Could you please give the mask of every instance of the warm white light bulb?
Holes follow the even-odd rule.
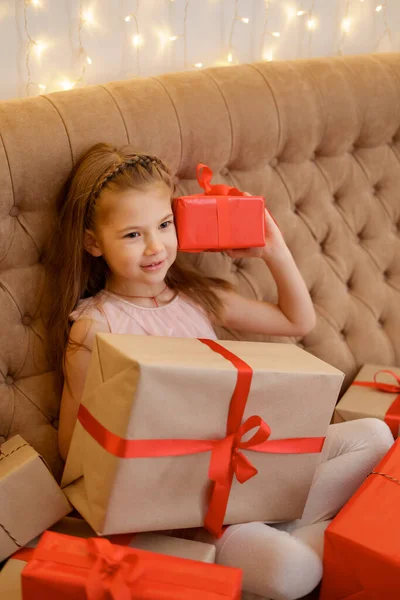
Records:
[[[245,17],[243,17],[240,19],[243,23],[248,24],[249,22],[249,18]]]
[[[140,34],[135,34],[132,38],[132,43],[135,47],[139,47],[142,43],[142,38]]]
[[[94,22],[93,14],[91,9],[88,9],[83,12],[83,17],[82,17],[84,22],[89,24],[93,24]]]
[[[41,4],[40,0],[31,0],[31,4],[36,7],[40,7],[41,5]]]
[[[280,36],[280,32],[275,31],[271,33],[271,35],[277,38],[281,37]]]
[[[71,82],[70,80],[66,79],[64,79],[61,83],[60,81],[60,86],[66,91],[70,90],[75,86],[75,82]]]
[[[92,60],[88,55],[86,59],[88,64],[91,65],[93,61]]]
[[[377,11],[375,12],[379,12],[383,9],[383,5],[381,4],[377,6],[375,10]]]
[[[196,62],[193,66],[197,68],[201,68],[203,67],[203,63],[199,62],[197,64]]]
[[[264,52],[263,57],[265,61],[271,62],[273,59],[273,51],[271,50],[267,50],[269,51]]]
[[[228,52],[228,56],[227,59],[229,63],[232,63],[233,57],[231,51],[229,54]]]
[[[312,18],[308,20],[307,25],[308,29],[311,30],[315,30],[317,25],[317,22],[315,18]]]
[[[172,36],[170,36],[169,39],[171,41],[176,41],[178,38],[178,36],[176,35]]]
[[[42,84],[38,84],[39,89],[44,90],[46,90],[46,85]]]
[[[351,25],[351,19],[349,18],[344,18],[342,22],[342,27],[343,31],[348,32],[350,31]]]
[[[124,20],[126,21],[124,22],[130,22],[132,20],[132,16],[131,15],[127,15],[129,16],[126,16]]]
[[[34,51],[38,59],[39,58],[40,58],[42,54],[47,47],[47,46],[48,45],[43,42],[38,41],[34,43]]]
[[[302,16],[307,12],[303,10],[302,10],[298,10],[296,14],[298,16]]]

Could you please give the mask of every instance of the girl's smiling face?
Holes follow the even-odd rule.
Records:
[[[103,190],[97,202],[95,231],[85,231],[85,247],[93,256],[103,256],[111,271],[108,281],[109,285],[120,292],[126,291],[148,294],[158,291],[170,267],[175,261],[177,253],[177,239],[172,211],[170,190],[164,182],[150,183],[141,189],[131,189],[124,191],[115,191],[111,188]]]

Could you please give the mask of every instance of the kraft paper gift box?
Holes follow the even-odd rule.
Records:
[[[92,358],[62,481],[64,490],[71,502],[98,534],[109,534],[189,528],[205,525],[214,535],[220,535],[222,523],[238,523],[258,520],[271,522],[291,520],[301,516],[319,456],[343,378],[343,373],[293,345],[187,339],[111,334],[98,334],[93,349]],[[254,427],[256,432],[244,441],[243,436]]]
[[[8,557],[71,511],[71,506],[43,460],[35,450],[18,435],[1,444],[0,453],[0,562]]]
[[[197,252],[209,250],[221,250],[239,248],[261,247],[265,245],[265,203],[264,198],[257,196],[249,196],[237,189],[224,185],[211,185],[212,170],[200,163],[197,167],[197,176],[199,184],[204,190],[204,194],[197,194],[175,198],[173,204],[179,249],[188,252]]]
[[[203,562],[211,564],[215,562],[216,549],[214,545],[206,543],[174,537],[174,536],[155,533],[139,533],[137,534],[131,534],[111,535],[106,537],[113,543],[118,544],[125,545],[132,548],[154,552],[161,554]]]
[[[126,534],[112,535],[106,537],[113,543],[127,546],[131,548],[146,550],[162,554],[209,563],[214,563],[216,550],[214,545],[202,542],[175,537],[172,535],[153,533],[130,533]],[[95,537],[96,533],[84,519],[66,516],[49,529],[55,532],[83,538]],[[38,537],[34,542],[29,544],[30,547],[35,547],[39,541]]]
[[[31,558],[22,571],[22,586],[23,600],[83,600],[123,599],[148,600],[240,600],[242,574],[240,569],[204,563],[116,545],[105,539],[97,538],[82,539],[51,532],[45,532]]]
[[[151,533],[143,533],[139,534],[126,534],[107,537],[112,543],[129,547],[192,560],[208,563],[215,563],[215,545],[178,538],[170,536]],[[0,571],[0,600],[22,600],[21,579],[21,573],[27,561],[33,557],[33,548],[37,547],[41,536],[33,540],[24,548],[12,555]],[[96,537],[95,533],[89,525],[83,519],[67,516],[51,527],[50,531],[82,538]]]
[[[323,577],[320,600],[398,600],[400,596],[399,588],[400,556],[399,548],[400,530],[399,508],[400,502],[400,440],[398,439],[380,463],[375,468],[355,494],[334,519],[325,532]]]
[[[395,438],[398,438],[400,421],[400,368],[371,364],[366,364],[361,368],[354,381],[336,406],[334,417],[334,423],[368,417],[374,417],[385,421],[389,426]]]
[[[14,559],[9,559],[2,569],[0,571],[0,596],[1,600],[22,600],[21,579],[21,574],[26,564],[26,561]]]

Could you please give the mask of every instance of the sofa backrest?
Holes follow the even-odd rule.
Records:
[[[118,82],[31,98],[0,103],[0,442],[18,432],[44,456],[58,476],[61,467],[56,440],[59,400],[45,355],[46,334],[40,316],[40,299],[44,281],[43,249],[50,232],[56,198],[75,161],[94,144],[103,140],[121,147],[127,143],[163,158],[176,176],[179,194],[197,192],[195,165],[201,161],[213,168],[216,183],[224,183],[265,196],[303,275],[314,301],[318,319],[315,329],[303,339],[288,339],[346,372],[346,386],[363,363],[400,364],[400,54],[391,54],[242,65]],[[237,283],[243,294],[261,299],[276,300],[275,285],[265,265],[259,259],[232,261],[226,255],[213,253],[191,256],[197,266],[210,274],[219,275]],[[225,331],[221,336],[242,339],[261,339]]]

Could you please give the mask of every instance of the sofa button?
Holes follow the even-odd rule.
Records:
[[[20,211],[19,207],[15,205],[13,206],[12,206],[9,212],[9,214],[11,217],[15,217],[19,215]]]
[[[270,162],[270,166],[274,168],[277,167],[278,163],[279,162],[277,157],[273,157],[275,158],[272,158]]]
[[[28,326],[30,326],[32,322],[32,318],[28,315],[24,315],[21,320],[23,325]]]
[[[12,376],[11,375],[7,375],[5,379],[5,381],[6,385],[7,385],[11,386],[14,382],[14,380]]]

